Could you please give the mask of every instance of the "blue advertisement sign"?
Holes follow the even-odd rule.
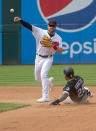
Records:
[[[56,32],[62,37],[63,45],[63,54],[61,55],[57,53],[54,56],[54,64],[69,64],[96,63],[96,0],[59,0],[36,0],[34,1],[30,0],[27,2],[26,0],[22,0],[22,19],[23,19],[28,22],[41,28],[47,29],[47,24],[49,20],[56,20],[57,24],[57,28]],[[36,49],[35,40],[31,33],[23,27],[22,28],[22,64],[34,64],[35,55]]]
[[[0,0],[0,64],[2,64],[2,32],[1,34],[2,30],[2,17],[1,19],[2,15],[2,0]]]

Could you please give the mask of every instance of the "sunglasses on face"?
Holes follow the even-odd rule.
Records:
[[[56,27],[56,25],[48,25],[51,27]]]

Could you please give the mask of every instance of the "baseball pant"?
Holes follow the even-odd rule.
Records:
[[[48,85],[49,87],[49,82],[50,82],[48,78],[48,73],[52,65],[53,61],[53,57],[44,58],[37,55],[36,54],[35,65],[35,80],[40,81],[38,82],[42,82],[42,97],[45,98],[49,98],[49,90]]]

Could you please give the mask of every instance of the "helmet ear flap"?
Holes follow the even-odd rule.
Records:
[[[73,78],[74,76],[74,74],[72,74],[71,73],[70,78]]]
[[[70,77],[72,78],[73,76],[71,73]]]

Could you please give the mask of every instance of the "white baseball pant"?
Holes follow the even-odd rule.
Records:
[[[50,82],[50,80],[48,78],[48,73],[52,65],[53,61],[53,57],[50,57],[44,58],[40,56],[36,55],[35,64],[35,80],[41,82],[42,82],[42,97],[45,98],[49,98],[49,90],[48,86]]]

